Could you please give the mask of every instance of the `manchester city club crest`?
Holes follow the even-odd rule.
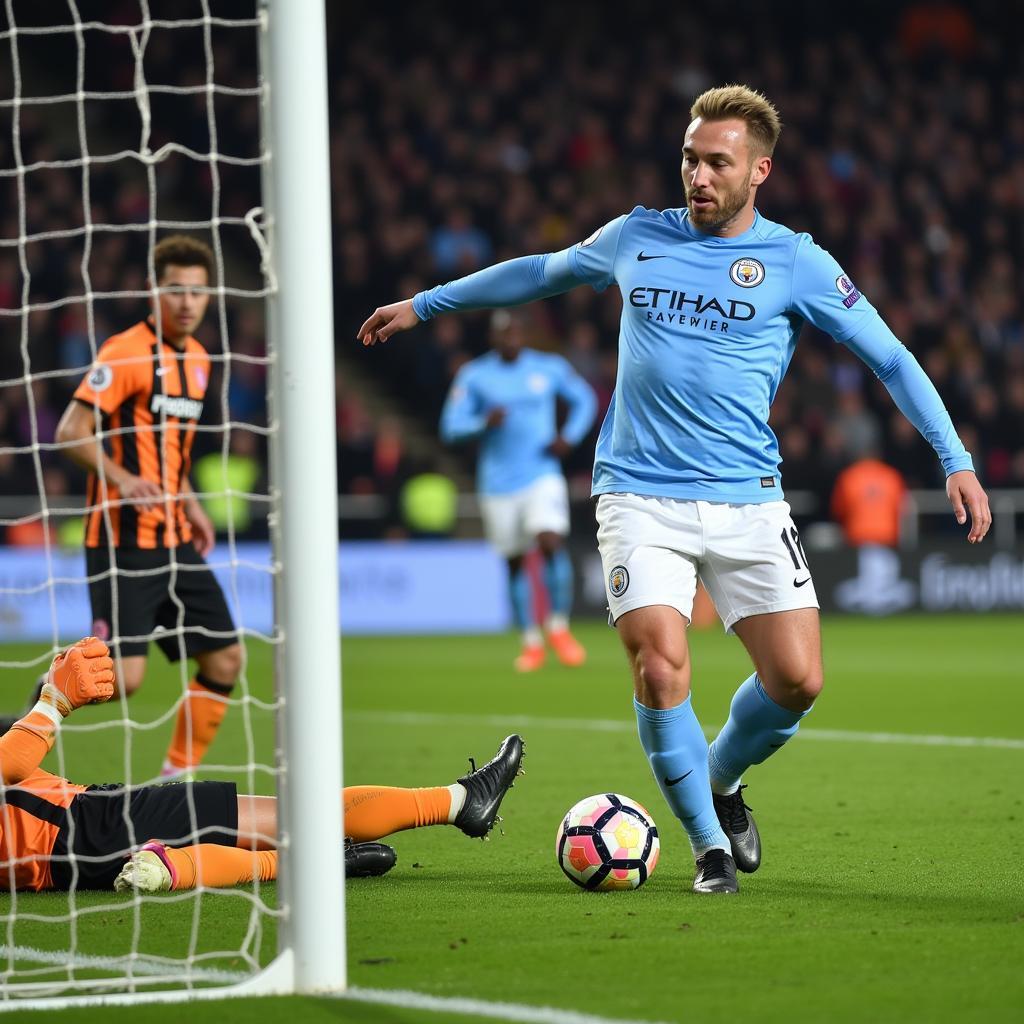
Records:
[[[618,565],[613,568],[609,574],[609,590],[612,596],[617,597],[621,597],[627,589],[629,584],[629,575],[626,567],[622,565]]]
[[[745,257],[737,260],[731,265],[729,273],[730,278],[733,282],[741,287],[750,288],[757,286],[765,279],[765,269],[762,263],[754,258]]]

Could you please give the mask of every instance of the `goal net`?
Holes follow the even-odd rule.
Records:
[[[142,684],[135,694],[74,712],[41,768],[79,785],[120,783],[130,792],[160,782],[161,764],[196,670],[185,651],[191,634],[217,635],[187,621],[183,582],[190,569],[172,549],[169,574],[160,569],[172,615],[143,635],[133,635],[115,589],[110,621],[95,622],[88,588],[110,575],[134,578],[140,594],[147,574],[116,541],[131,502],[102,502],[56,437],[56,424],[82,380],[95,372],[102,343],[161,308],[154,289],[153,246],[171,233],[189,235],[208,244],[215,260],[205,319],[193,332],[210,357],[201,404],[186,410],[173,403],[157,345],[153,350],[153,425],[96,414],[96,431],[106,448],[139,474],[140,432],[149,431],[162,491],[169,490],[170,447],[192,429],[190,482],[217,533],[208,561],[227,599],[243,654],[224,720],[195,777],[233,782],[240,793],[278,796],[279,880],[151,894],[88,890],[75,855],[61,857],[77,824],[70,814],[32,808],[0,783],[0,1009],[94,1001],[138,1001],[252,992],[340,990],[345,985],[340,789],[340,720],[330,259],[322,0],[154,0],[38,2],[5,0],[0,35],[0,481],[0,713],[15,717],[29,705],[33,684],[59,649],[94,631],[113,641],[152,641]],[[36,833],[55,836],[53,852],[68,890],[25,891],[26,879],[41,877],[25,853],[47,842]],[[110,569],[89,575],[81,546],[88,519],[97,517]],[[118,800],[125,855],[152,836],[138,834],[126,798]],[[197,823],[195,789],[184,783],[189,814]]]

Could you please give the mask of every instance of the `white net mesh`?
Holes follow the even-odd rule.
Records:
[[[200,768],[200,778],[236,782],[239,792],[273,794],[277,775],[274,724],[273,652],[281,637],[273,619],[270,497],[265,455],[274,426],[268,417],[263,303],[268,291],[260,229],[261,172],[267,157],[261,138],[260,22],[254,4],[200,0],[47,3],[6,0],[0,42],[0,690],[3,710],[14,716],[26,705],[35,679],[60,648],[93,630],[88,585],[118,573],[140,579],[157,570],[132,568],[113,541],[120,510],[85,496],[85,478],[55,440],[55,423],[107,338],[143,320],[149,311],[153,245],[167,234],[183,232],[206,241],[214,252],[215,270],[209,308],[196,336],[210,355],[209,381],[192,448],[192,484],[217,528],[217,545],[208,560],[226,595],[243,650],[242,666],[223,725]],[[30,837],[8,786],[0,804],[0,927],[0,1000],[65,993],[195,986],[239,980],[272,958],[278,909],[274,887],[258,884],[147,897],[81,888],[90,856],[62,858],[58,854],[83,826],[68,814],[37,826],[56,836],[55,863],[66,863],[72,889],[48,893],[15,891],[30,862],[26,853],[47,839]],[[144,681],[136,695],[75,712],[43,767],[78,784],[155,782],[194,669],[186,658],[169,664],[152,644]],[[176,615],[139,639],[162,641],[179,656],[191,638],[224,639],[206,625],[189,625],[180,584],[189,568],[172,556],[165,589]],[[100,434],[111,449],[154,427],[160,460],[176,423],[164,407],[152,428],[97,419]],[[80,546],[83,517],[99,509],[110,568],[88,576]],[[136,833],[123,790],[110,797],[132,846],[153,837]],[[116,597],[110,623],[112,640],[130,639],[119,623],[126,616]],[[186,788],[189,819],[196,823],[196,798]]]

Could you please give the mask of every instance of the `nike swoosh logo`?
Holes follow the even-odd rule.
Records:
[[[636,257],[637,261],[644,261],[663,258],[667,258],[667,255],[646,255],[642,250]]]
[[[664,778],[665,785],[669,787],[676,785],[687,777],[693,770],[691,770],[675,779],[670,779],[667,777]]]
[[[785,744],[783,743],[779,743],[777,744],[773,743],[768,745],[772,748],[777,749],[783,746]]]
[[[810,581],[811,577],[808,577],[802,581],[799,581],[794,577],[793,586],[798,588],[801,587]]]

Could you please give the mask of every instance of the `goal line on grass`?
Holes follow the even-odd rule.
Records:
[[[603,1017],[573,1010],[464,997],[443,997],[407,990],[367,989],[355,987],[336,997],[356,1002],[454,1015],[482,1017],[519,1024],[658,1024],[658,1022]],[[128,957],[106,957],[78,953],[70,956],[66,953],[23,946],[0,945],[0,956],[56,968],[71,966],[95,970],[123,971],[130,959],[135,984],[172,984],[178,979],[171,970],[173,963],[154,957],[135,955]],[[239,984],[251,976],[244,972],[193,967],[189,973],[191,981],[225,985]],[[119,979],[94,979],[95,990],[91,1001],[88,995],[75,1001],[82,1007],[90,1002],[127,1002],[127,997],[104,997],[103,989],[117,983]],[[31,1009],[33,1002],[31,998],[17,1001],[18,1009]],[[33,985],[41,991],[53,987],[54,982],[38,982]],[[204,998],[202,989],[194,993],[196,998]]]
[[[461,724],[494,726],[500,729],[520,729],[535,728],[568,731],[634,733],[636,728],[634,721],[624,720],[569,718],[521,715],[449,714],[432,712],[352,710],[345,713],[346,722],[363,721],[394,725],[420,726]],[[794,738],[803,740],[940,747],[985,748],[1024,750],[1024,738],[983,737],[801,728]],[[704,729],[709,738],[716,736],[720,727]]]

